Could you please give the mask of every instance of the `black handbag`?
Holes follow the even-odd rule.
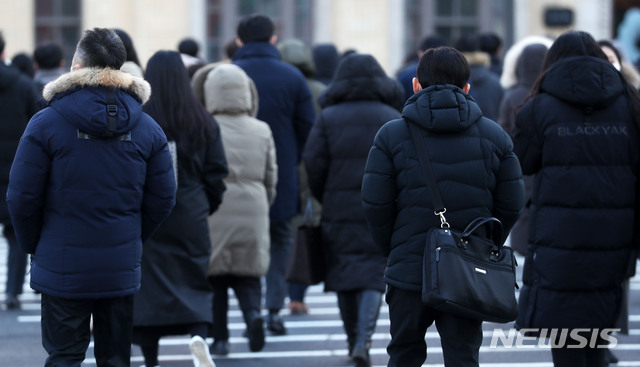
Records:
[[[324,281],[325,275],[325,257],[321,233],[321,227],[312,225],[312,214],[311,199],[309,199],[305,212],[303,224],[297,229],[294,242],[294,248],[287,273],[286,280],[289,282],[307,285],[313,285]]]
[[[428,158],[428,153],[419,126],[409,123],[411,133],[421,165],[426,176],[428,186],[434,206],[434,214],[440,217],[441,226],[430,229],[427,233],[423,262],[422,302],[427,306],[459,316],[484,321],[506,323],[515,320],[518,314],[518,307],[515,293],[516,285],[516,260],[512,249],[492,240],[491,235],[484,236],[475,232],[483,226],[489,227],[486,233],[491,234],[501,242],[502,223],[495,217],[475,218],[463,231],[450,228],[445,217],[446,209],[442,201]]]

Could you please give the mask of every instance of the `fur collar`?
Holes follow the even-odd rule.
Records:
[[[87,68],[82,68],[78,70],[64,74],[44,87],[43,94],[44,101],[51,102],[56,95],[79,88],[101,86],[118,88],[126,91],[132,94],[144,104],[149,100],[151,92],[151,86],[144,80],[119,70],[109,69]]]
[[[481,66],[485,66],[487,67],[491,65],[491,62],[490,55],[484,52],[481,52],[478,51],[474,52],[464,52],[463,54],[466,58],[470,66],[481,65]]]

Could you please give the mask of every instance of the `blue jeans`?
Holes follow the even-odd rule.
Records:
[[[270,236],[271,240],[270,249],[270,263],[266,278],[265,308],[271,311],[278,311],[282,309],[284,305],[284,299],[287,297],[288,287],[286,280],[286,275],[290,260],[293,244],[292,225],[291,220],[276,222],[272,222],[270,226]]]

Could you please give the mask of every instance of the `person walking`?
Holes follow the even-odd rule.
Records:
[[[126,60],[121,69],[121,70],[130,74],[136,77],[144,78],[144,73],[142,67],[138,58],[137,53],[132,40],[128,33],[121,29],[115,29],[115,31],[121,39],[125,47],[126,51]]]
[[[316,115],[320,113],[321,109],[318,100],[323,91],[326,89],[326,85],[319,81],[313,78],[316,73],[316,67],[310,49],[299,39],[291,38],[279,42],[277,46],[283,60],[299,69],[305,77],[312,95],[315,109]],[[298,166],[298,172],[300,192],[300,203],[299,214],[293,219],[292,226],[295,232],[297,228],[304,224],[304,215],[307,205],[311,205],[311,216],[310,220],[312,225],[319,225],[320,220],[321,206],[319,202],[313,198],[308,185],[307,174],[302,161]],[[309,307],[304,301],[305,296],[308,285],[294,282],[289,282],[289,309],[291,313],[295,315],[306,314],[309,312]]]
[[[362,208],[360,192],[366,159],[376,133],[381,126],[388,121],[399,118],[404,96],[403,90],[395,79],[389,78],[373,56],[354,53],[344,58],[339,65],[333,81],[321,96],[320,103],[323,108],[312,129],[303,156],[312,195],[323,205],[321,220],[323,246],[326,250],[326,266],[325,291],[337,292],[339,309],[347,337],[349,355],[353,358],[356,366],[370,366],[369,349],[379,313],[382,295],[385,290],[383,278],[385,259],[381,251],[372,241]]]
[[[22,137],[11,169],[7,201],[17,240],[25,252],[31,254],[31,287],[41,293],[42,344],[49,355],[44,366],[81,366],[91,339],[90,320],[93,315],[94,352],[98,366],[129,366],[133,315],[133,297],[140,287],[142,243],[150,237],[174,207],[176,186],[169,149],[165,135],[156,122],[141,110],[150,95],[149,83],[119,71],[126,58],[123,43],[112,29],[94,28],[85,31],[76,48],[71,71],[45,86],[44,99],[49,105],[31,119]]]
[[[505,60],[504,69],[515,69],[516,80],[516,84],[506,90],[500,105],[498,122],[509,135],[513,134],[515,127],[515,119],[516,113],[524,101],[541,70],[544,59],[548,48],[545,44],[534,42],[519,50],[522,51],[517,59],[510,58]],[[526,252],[528,240],[529,224],[529,210],[526,205],[512,230],[509,239],[509,245],[523,257]],[[523,180],[525,187],[525,203],[529,201],[533,185],[534,177],[529,175],[524,175]]]
[[[471,74],[469,82],[471,87],[469,93],[473,97],[477,104],[481,109],[482,115],[494,121],[498,120],[500,103],[503,97],[504,91],[500,83],[500,77],[490,70],[491,62],[491,58],[489,54],[480,50],[480,44],[479,37],[474,34],[465,34],[458,39],[455,43],[455,48],[464,54],[470,66]]]
[[[636,219],[640,193],[638,187],[640,97],[609,61],[597,42],[588,33],[572,31],[560,35],[548,50],[540,76],[532,88],[530,97],[516,115],[515,151],[521,162],[524,174],[536,174],[531,200],[529,241],[523,272],[523,284],[519,297],[519,315],[516,321],[516,328],[556,328],[591,337],[597,331],[598,339],[580,348],[578,340],[555,338],[550,339],[552,359],[556,367],[569,366],[576,367],[603,366],[607,343],[599,332],[604,328],[614,328],[621,304],[623,280],[634,274],[639,242],[636,237],[640,227]]]
[[[472,97],[468,96],[470,71],[468,62],[460,52],[450,47],[441,47],[427,50],[420,60],[413,83],[415,94],[406,102],[401,118],[386,123],[378,132],[368,157],[362,187],[362,206],[375,243],[387,258],[385,277],[387,285],[386,301],[389,305],[390,330],[391,340],[387,348],[389,358],[388,367],[420,367],[426,359],[425,332],[434,321],[441,341],[445,366],[479,366],[479,351],[482,341],[482,322],[436,310],[423,304],[421,297],[423,274],[422,265],[427,231],[441,225],[439,216],[434,215],[434,207],[408,124],[418,125],[427,146],[435,180],[447,209],[447,219],[452,228],[464,228],[477,217],[495,217],[501,221],[504,229],[502,238],[493,238],[498,244],[503,243],[516,220],[524,203],[524,193],[519,162],[512,150],[512,141],[499,125],[485,117]]]
[[[276,198],[270,209],[270,263],[266,278],[266,292],[265,307],[268,311],[266,322],[269,330],[276,335],[282,335],[286,333],[284,322],[279,313],[283,307],[287,292],[286,274],[293,244],[292,219],[298,212],[299,191],[297,169],[305,143],[315,117],[313,102],[309,88],[302,73],[293,66],[282,61],[276,47],[277,37],[274,33],[274,25],[271,19],[263,15],[256,14],[244,17],[239,23],[237,30],[239,48],[233,56],[233,63],[241,67],[255,83],[259,98],[258,119],[269,124],[275,141],[278,170]]]
[[[36,66],[36,70],[33,78],[36,85],[40,92],[42,93],[45,85],[54,80],[66,72],[64,56],[63,50],[61,46],[55,43],[48,43],[37,47],[34,51],[33,56]]]
[[[208,270],[209,279],[214,291],[213,314],[212,334],[214,341],[211,350],[213,354],[224,355],[230,352],[228,321],[227,316],[229,305],[228,289],[232,288],[236,295],[246,324],[250,351],[260,351],[264,345],[264,323],[260,313],[262,302],[262,290],[261,277],[266,275],[270,263],[269,208],[276,196],[277,169],[275,145],[269,125],[255,118],[258,106],[258,97],[253,82],[240,67],[230,64],[220,64],[210,71],[204,83],[205,103],[207,111],[214,116],[220,125],[223,144],[228,157],[230,174],[225,180],[227,187],[220,209],[209,218],[209,230],[211,234],[211,254]]]
[[[171,213],[152,237],[144,244],[142,260],[142,287],[134,297],[133,343],[140,345],[147,366],[156,366],[158,362],[158,343],[161,336],[188,334],[192,336],[189,345],[196,367],[210,367],[214,365],[205,340],[212,322],[211,309],[213,295],[207,279],[208,264],[211,248],[207,217],[219,208],[225,189],[223,179],[228,173],[227,164],[218,125],[197,101],[191,89],[189,78],[179,53],[174,51],[158,51],[148,60],[145,77],[154,92],[144,109],[162,128],[171,144],[175,144],[174,168],[177,174],[176,204]]]
[[[8,247],[7,261],[6,294],[5,305],[8,310],[21,309],[21,304],[18,296],[22,293],[27,265],[27,256],[21,249],[16,239],[14,230],[6,203],[4,199],[8,188],[10,170],[18,144],[30,118],[38,111],[37,103],[40,98],[40,94],[33,83],[28,77],[21,74],[17,69],[5,65],[5,40],[0,32],[0,169],[0,193],[2,197],[0,201],[0,221],[2,225],[3,235],[7,241]]]

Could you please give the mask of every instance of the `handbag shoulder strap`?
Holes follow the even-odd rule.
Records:
[[[421,128],[414,124],[407,121],[412,136],[413,142],[417,152],[418,158],[424,172],[427,182],[427,184],[434,207],[434,214],[440,216],[442,228],[449,228],[449,225],[446,221],[444,214],[446,212],[435,178],[429,159],[428,151],[422,135]]]

